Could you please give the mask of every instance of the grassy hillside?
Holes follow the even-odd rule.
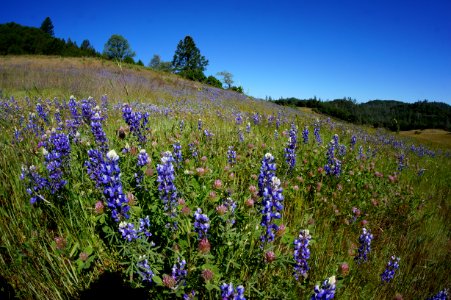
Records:
[[[340,299],[391,299],[397,295],[407,299],[426,299],[449,287],[451,164],[449,149],[425,146],[414,140],[393,135],[388,132],[341,123],[317,115],[181,79],[173,75],[158,73],[140,67],[118,66],[102,60],[31,57],[0,57],[0,144],[0,228],[1,232],[0,273],[18,298],[55,299],[79,298],[87,299],[126,295],[135,299],[229,299],[229,294],[248,299],[306,299],[326,293]],[[398,269],[395,263],[385,271],[392,256],[399,258]]]

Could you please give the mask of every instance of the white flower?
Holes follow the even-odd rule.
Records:
[[[42,152],[45,157],[48,153],[48,151],[44,148],[42,148]]]
[[[336,281],[336,280],[335,276],[331,276],[328,280],[329,285],[335,285]]]
[[[112,160],[117,160],[119,157],[115,151],[116,150],[112,150],[107,153],[107,158],[111,159]]]
[[[271,159],[272,161],[273,157],[271,153],[266,153],[265,156],[266,159]]]

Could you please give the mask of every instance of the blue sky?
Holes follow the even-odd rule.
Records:
[[[255,97],[290,97],[307,98],[315,96],[324,100],[347,97],[363,102],[373,99],[392,99],[410,102],[426,99],[451,103],[451,0],[399,1],[342,0],[252,1],[100,1],[5,1],[0,12],[0,23],[15,22],[23,25],[39,27],[47,15],[51,18],[55,27],[55,37],[70,38],[80,44],[83,39],[88,39],[98,51],[102,51],[105,43],[112,34],[121,34],[126,38],[137,55],[135,59],[140,59],[147,65],[154,54],[158,54],[166,61],[172,60],[178,42],[187,35],[192,36],[201,53],[210,61],[205,74],[212,75],[224,70],[231,72],[237,85],[242,85],[246,93]]]

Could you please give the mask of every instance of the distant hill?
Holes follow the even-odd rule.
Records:
[[[394,131],[399,130],[426,129],[426,128],[441,129],[451,131],[451,106],[445,103],[437,102],[420,101],[413,103],[406,103],[394,100],[374,100],[359,104],[349,98],[340,99],[336,99],[332,101],[322,101],[315,98],[309,99],[283,98],[272,102],[280,105],[284,105],[300,107],[309,107],[314,109],[314,111],[332,116],[342,120],[357,124],[367,124],[376,127],[384,127]]]
[[[17,23],[11,22],[12,23],[0,24],[0,55],[8,55],[12,54],[16,55],[29,54],[50,55],[69,56],[75,57],[88,56],[92,57],[101,55],[90,45],[88,40],[85,40],[80,47],[74,42],[69,39],[66,41],[63,39],[56,38],[38,28],[23,26]]]

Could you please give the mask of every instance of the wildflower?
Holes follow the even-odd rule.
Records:
[[[251,129],[251,124],[249,123],[247,123],[246,128],[246,132],[249,133],[250,133]]]
[[[50,148],[47,152],[45,156],[45,164],[48,171],[49,175],[48,185],[52,194],[53,194],[60,190],[67,182],[62,178],[64,169],[68,169],[70,151],[71,151],[69,140],[68,136],[63,133],[58,133],[54,130],[49,137],[47,145]]]
[[[430,298],[427,299],[429,300],[447,300],[448,298],[448,289],[444,289],[440,291],[437,294]]]
[[[341,161],[334,157],[336,156],[334,155],[337,142],[336,138],[329,143],[329,147],[327,153],[327,163],[324,167],[324,169],[328,175],[334,175],[338,177],[340,176],[341,170]],[[338,135],[335,135],[336,137],[338,139]]]
[[[124,104],[122,110],[123,114],[123,118],[127,124],[130,128],[130,132],[137,137],[138,141],[142,144],[146,143],[147,138],[143,132],[150,129],[146,127],[148,122],[149,113],[133,112],[131,107],[127,104]]]
[[[244,136],[242,131],[240,130],[238,130],[238,134],[239,140],[240,143],[244,142]]]
[[[141,149],[138,155],[137,168],[138,168],[136,173],[134,175],[136,180],[137,186],[140,186],[143,180],[144,174],[142,170],[142,167],[146,166],[149,160],[148,154],[147,154],[145,149]]]
[[[41,194],[47,187],[49,184],[48,180],[40,175],[37,171],[36,167],[33,165],[27,168],[23,165],[21,174],[20,179],[24,181],[26,187],[26,191],[30,196],[30,204],[36,203],[39,199],[43,199],[43,196]]]
[[[91,130],[94,136],[96,144],[105,152],[108,148],[108,140],[102,126],[101,122],[103,119],[99,114],[97,111],[92,117],[91,120]]]
[[[198,248],[201,253],[205,254],[209,252],[210,252],[211,246],[207,238],[203,238],[199,243]]]
[[[184,260],[180,260],[180,258],[178,258],[176,263],[174,264],[172,268],[172,272],[171,276],[174,280],[176,285],[180,284],[181,281],[185,278],[187,274],[186,265],[186,261]]]
[[[192,154],[193,159],[194,158],[197,158],[198,156],[198,152],[196,147],[194,143],[190,143],[188,146]]]
[[[137,232],[136,231],[134,227],[134,224],[123,221],[119,225],[119,231],[124,239],[130,242],[133,240],[138,238]]]
[[[320,130],[319,124],[315,124],[314,133],[316,141],[318,145],[322,144],[322,140],[319,132]]]
[[[222,187],[222,181],[220,179],[216,179],[214,183],[214,188],[219,189]]]
[[[142,257],[142,260],[137,263],[138,270],[138,274],[141,276],[143,282],[153,283],[152,279],[154,275],[148,263],[148,260]]]
[[[391,257],[384,271],[381,275],[381,280],[386,282],[390,282],[393,278],[395,274],[395,272],[399,267],[399,263],[400,259],[399,257],[391,256]]]
[[[202,126],[203,124],[201,119],[198,119],[198,130],[201,131],[202,130]]]
[[[275,253],[272,251],[268,251],[266,252],[265,253],[265,260],[268,264],[269,263],[273,262],[276,258]]]
[[[354,134],[351,138],[351,150],[353,150],[355,146],[357,139],[355,135]]]
[[[79,255],[79,257],[80,261],[84,262],[88,259],[89,255],[85,252],[81,252]]]
[[[224,283],[220,286],[221,292],[221,296],[222,300],[245,300],[244,293],[244,288],[242,285],[238,286],[235,290],[232,283],[226,284],[228,283]]]
[[[214,272],[212,270],[208,269],[203,269],[205,270],[202,270],[201,274],[202,278],[206,281],[210,281],[211,280],[214,278]]]
[[[210,221],[207,215],[203,214],[202,215],[202,210],[198,207],[194,215],[195,219],[194,226],[195,231],[198,233],[198,239],[202,239],[207,237],[207,233],[210,226]]]
[[[236,151],[234,151],[234,147],[233,146],[229,146],[228,148],[227,155],[228,159],[228,163],[232,165],[236,163]]]
[[[310,251],[308,247],[311,237],[308,230],[301,230],[298,239],[295,239],[294,244],[295,245],[294,254],[295,265],[294,266],[294,276],[296,280],[299,280],[300,276],[307,277],[307,271],[310,269],[307,261],[310,257]]]
[[[274,162],[273,164],[274,158],[270,153],[267,153],[262,161],[262,165],[259,180],[259,194],[262,198],[262,208],[261,212],[262,214],[261,225],[265,228],[266,232],[260,238],[263,243],[274,241],[275,233],[278,229],[278,225],[274,224],[274,219],[280,219],[281,215],[280,213],[283,209],[282,200],[283,202],[282,188],[280,188],[280,181],[274,174],[276,168]]]
[[[285,149],[285,155],[286,161],[290,168],[291,169],[295,168],[296,160],[296,153],[295,153],[297,146],[297,130],[296,126],[292,123],[291,128],[289,134],[289,138],[287,146]]]
[[[308,144],[308,139],[309,131],[307,126],[305,126],[303,132],[302,131],[303,138],[303,142],[304,144]]]
[[[178,143],[173,144],[173,152],[174,160],[178,168],[180,168],[183,160],[182,154],[181,147],[180,143],[176,142]]]
[[[61,250],[65,248],[67,244],[67,242],[65,238],[63,237],[55,237],[54,239],[56,244],[56,248],[59,250]]]
[[[405,168],[404,160],[405,156],[406,155],[402,154],[398,156],[398,170],[401,171]]]
[[[166,151],[161,159],[161,164],[157,164],[157,170],[158,176],[157,181],[159,184],[158,189],[159,189],[164,206],[164,210],[172,216],[175,216],[177,203],[177,190],[173,182],[175,180],[174,169],[172,163],[174,160],[170,151]]]
[[[346,276],[349,272],[349,265],[345,262],[343,263],[341,263],[339,267],[339,270],[342,276]]]
[[[362,233],[359,238],[360,246],[358,250],[358,256],[354,257],[358,264],[359,263],[364,262],[368,260],[368,255],[371,249],[371,242],[373,238],[373,236],[370,232],[370,231],[363,227],[362,232]]]
[[[98,214],[102,214],[104,211],[104,205],[102,201],[97,201],[95,205],[95,213]]]
[[[322,284],[322,285],[320,289],[319,285],[315,285],[314,289],[314,293],[311,297],[311,300],[318,300],[322,299],[326,300],[333,299],[335,294],[336,284],[335,286],[336,281],[335,276],[333,276],[328,279],[325,280]]]

